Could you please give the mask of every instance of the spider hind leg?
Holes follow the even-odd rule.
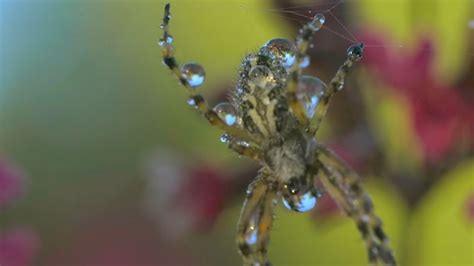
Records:
[[[266,180],[266,174],[261,174],[249,187],[247,193],[247,197],[242,208],[238,225],[237,234],[237,243],[240,252],[244,260],[244,265],[271,265],[267,257],[267,248],[269,241],[270,230],[273,222],[274,214],[276,191],[275,186]]]
[[[375,213],[371,199],[367,192],[363,189],[359,176],[331,151],[320,144],[317,148],[316,167],[319,171],[319,177],[326,190],[342,209],[346,215],[353,219],[366,244],[369,262],[372,266],[380,262],[386,265],[396,265],[396,260],[390,247],[388,239],[382,227],[382,221]]]

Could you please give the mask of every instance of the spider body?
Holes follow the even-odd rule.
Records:
[[[366,244],[370,264],[378,264],[395,265],[395,260],[382,227],[381,219],[375,215],[370,197],[364,190],[357,174],[326,147],[316,142],[315,134],[327,110],[330,98],[343,87],[345,77],[354,63],[362,57],[364,44],[357,44],[348,48],[346,60],[328,85],[315,77],[300,75],[307,59],[306,53],[313,34],[323,26],[324,17],[321,13],[317,15],[301,29],[294,43],[280,38],[270,40],[255,53],[246,56],[242,62],[237,86],[231,93],[231,103],[219,103],[214,109],[208,107],[203,96],[197,93],[196,89],[204,82],[205,72],[200,65],[193,63],[180,67],[174,56],[173,39],[169,33],[170,5],[166,4],[162,27],[164,33],[160,42],[163,54],[163,63],[172,70],[189,93],[188,104],[196,108],[211,124],[225,131],[221,141],[227,143],[229,148],[239,154],[258,161],[262,166],[260,173],[248,187],[246,200],[242,209],[237,230],[237,243],[245,265],[268,265],[267,248],[277,200],[280,197],[287,208],[299,212],[309,211],[316,205],[317,199],[323,191],[330,194],[345,214],[354,220]]]

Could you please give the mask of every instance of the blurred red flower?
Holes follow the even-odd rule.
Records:
[[[36,250],[38,245],[38,241],[35,234],[31,232],[21,229],[16,230],[11,230],[5,233],[0,233],[0,265],[11,266],[22,266],[31,265],[32,259]]]
[[[205,162],[193,163],[169,151],[165,152],[160,151],[150,160],[147,172],[148,178],[148,192],[146,195],[146,209],[156,220],[165,233],[172,237],[178,237],[188,233],[208,229],[213,225],[221,211],[223,210],[225,202],[227,175],[210,164]]]
[[[432,71],[434,52],[433,43],[427,39],[420,41],[416,51],[413,55],[408,54],[401,48],[389,49],[388,41],[384,40],[381,35],[370,33],[365,33],[358,38],[364,42],[370,44],[365,53],[365,62],[380,79],[407,99],[410,105],[411,121],[421,145],[426,159],[431,162],[437,162],[451,151],[456,141],[466,132],[470,132],[472,139],[474,132],[474,109],[472,104],[468,104],[463,98],[456,87],[443,84],[436,79]]]

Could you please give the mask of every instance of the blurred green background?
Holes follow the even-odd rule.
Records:
[[[1,231],[20,226],[29,228],[37,235],[39,244],[31,259],[30,265],[237,265],[241,263],[234,244],[234,235],[239,209],[244,197],[245,185],[253,177],[240,175],[241,169],[256,167],[244,159],[239,159],[218,141],[221,132],[211,127],[187,105],[185,92],[161,61],[158,41],[164,1],[113,1],[89,0],[53,1],[1,0],[0,5],[0,154],[23,171],[26,182],[23,194],[14,204],[0,213]],[[383,219],[401,265],[474,265],[474,164],[472,149],[473,83],[474,31],[468,24],[474,17],[474,3],[470,0],[350,0],[342,3],[339,8],[345,25],[353,32],[363,32],[367,28],[380,31],[390,38],[385,47],[404,45],[396,52],[409,54],[416,50],[419,35],[430,36],[436,48],[432,69],[436,82],[451,87],[462,87],[468,112],[461,124],[468,128],[462,142],[451,145],[461,152],[448,153],[433,163],[426,163],[408,120],[406,102],[389,89],[378,91],[381,83],[377,75],[360,63],[351,78],[353,84],[351,92],[360,89],[363,106],[367,105],[366,123],[387,161],[383,172],[363,174],[368,190],[373,196],[377,211]],[[171,32],[174,37],[178,61],[199,61],[206,69],[206,84],[201,91],[215,104],[223,90],[231,88],[236,82],[239,63],[245,54],[254,50],[273,37],[294,38],[297,28],[294,19],[273,1],[243,0],[177,0],[172,2]],[[191,230],[177,237],[165,234],[160,219],[151,215],[144,203],[152,174],[147,170],[157,151],[164,151],[167,155],[176,153],[177,169],[207,163],[232,177],[223,180],[227,196],[214,224],[204,230]],[[270,246],[270,257],[275,265],[366,265],[366,252],[353,222],[335,213],[321,218],[293,213],[279,208]],[[336,99],[328,119],[321,139],[336,142],[341,134],[337,121],[341,116],[360,115]],[[337,66],[350,43],[343,39],[333,38],[340,50],[329,50],[324,58]],[[421,180],[413,200],[408,200],[403,191],[414,183],[392,179],[402,173]],[[336,68],[320,66],[317,55],[308,71],[329,79]],[[294,1],[288,6],[301,6],[324,10],[317,1]],[[159,217],[175,211],[172,204],[161,208]],[[315,36],[315,49],[326,41]],[[194,190],[181,197],[193,197]],[[192,219],[183,214],[176,219]],[[166,194],[158,184],[158,193]],[[348,36],[340,25],[338,31]],[[434,166],[444,165],[442,171]],[[233,176],[241,176],[238,182]]]

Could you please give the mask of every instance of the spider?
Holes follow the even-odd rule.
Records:
[[[232,150],[239,154],[260,162],[261,168],[258,175],[248,188],[246,198],[242,208],[237,228],[237,244],[245,265],[270,265],[267,254],[270,230],[272,226],[277,198],[281,198],[286,207],[297,212],[307,212],[313,208],[322,192],[329,193],[346,215],[353,219],[366,244],[370,264],[396,265],[395,259],[388,243],[388,239],[382,228],[382,220],[375,215],[370,197],[364,190],[357,174],[351,169],[329,149],[316,141],[315,134],[325,116],[331,97],[343,88],[344,80],[354,63],[362,58],[364,45],[361,43],[350,46],[347,51],[347,58],[328,85],[316,77],[302,75],[302,70],[308,63],[307,51],[313,36],[324,24],[325,19],[323,14],[318,14],[299,30],[295,42],[280,38],[270,40],[255,53],[247,55],[241,62],[239,80],[235,88],[231,93],[231,101],[209,108],[203,96],[197,93],[197,88],[204,83],[205,72],[203,67],[195,63],[190,63],[180,67],[174,56],[173,39],[169,32],[170,4],[165,4],[162,25],[163,35],[159,43],[162,48],[163,62],[176,76],[189,94],[188,104],[197,109],[211,124],[225,131],[221,139]]]

